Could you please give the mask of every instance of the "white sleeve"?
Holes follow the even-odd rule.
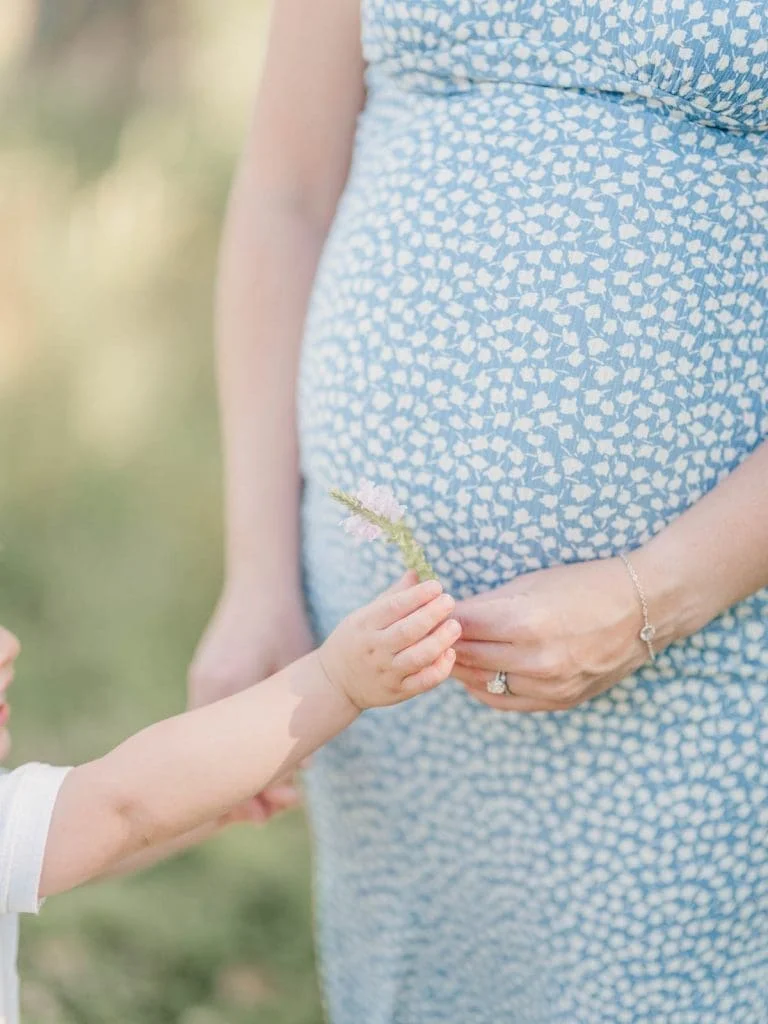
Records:
[[[39,888],[47,838],[53,811],[60,787],[69,769],[34,763],[30,763],[0,777],[0,913],[37,913],[40,907]]]

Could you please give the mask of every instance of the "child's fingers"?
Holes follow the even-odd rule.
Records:
[[[382,593],[381,597],[397,593],[408,589],[418,583],[418,576],[415,570],[409,569],[396,581]]]
[[[382,595],[373,602],[370,607],[372,625],[379,629],[385,629],[407,616],[414,611],[433,600],[442,593],[442,586],[438,581],[430,580],[425,582],[413,584],[402,589],[392,589]]]
[[[461,625],[454,619],[448,619],[437,627],[432,633],[413,645],[397,653],[393,659],[393,668],[404,675],[412,675],[434,662],[449,648],[457,641],[461,634]]]
[[[403,689],[405,693],[411,696],[431,690],[448,679],[455,663],[455,653],[451,647],[440,654],[436,660],[403,680]]]
[[[386,638],[389,649],[396,653],[412,646],[430,633],[442,622],[448,617],[455,607],[455,603],[452,597],[446,593],[442,593],[393,624],[388,628]]]

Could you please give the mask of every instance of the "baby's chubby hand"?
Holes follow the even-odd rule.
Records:
[[[453,645],[460,637],[461,627],[455,619],[450,618],[455,602],[436,580],[417,583],[415,572],[409,572],[400,581],[374,601],[345,618],[317,651],[327,677],[359,709],[395,704],[434,688],[449,678],[455,659]]]
[[[7,692],[14,678],[15,663],[20,651],[20,645],[18,639],[9,631],[0,626],[0,761],[6,757],[10,749],[10,737],[6,727],[10,716],[10,707],[7,701]]]

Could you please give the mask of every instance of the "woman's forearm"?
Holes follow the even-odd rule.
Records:
[[[355,720],[356,708],[326,677],[315,652],[262,683],[229,698],[151,726],[100,759],[73,769],[64,781],[56,805],[47,844],[40,893],[45,896],[61,892],[112,870],[127,857],[186,833],[218,817],[298,764],[310,753]]]
[[[226,538],[226,572],[229,583],[282,580],[282,592],[286,592],[286,580],[298,590],[298,511],[299,477],[294,396],[302,327],[309,294],[324,236],[307,215],[291,207],[287,199],[262,193],[254,174],[245,164],[234,189],[223,243],[217,302],[217,355],[225,470]]]
[[[257,578],[263,592],[274,581],[297,576],[297,523],[299,480],[294,396],[303,323],[319,256],[349,171],[357,116],[365,100],[358,0],[289,0],[273,6],[265,66],[251,130],[231,195],[222,244],[216,310],[216,331],[226,479],[227,540],[226,558],[228,581],[249,584]]]
[[[720,483],[634,554],[633,561],[646,589],[652,620],[658,625],[660,641],[666,643],[694,633],[732,605],[768,585],[768,440],[764,442]]]

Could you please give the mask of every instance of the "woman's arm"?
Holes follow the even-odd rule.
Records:
[[[226,521],[225,584],[220,604],[198,651],[190,675],[191,705],[199,705],[245,687],[306,652],[312,644],[302,607],[298,566],[298,519],[299,477],[294,397],[301,336],[308,298],[321,250],[349,169],[356,119],[364,100],[363,67],[359,34],[359,0],[282,0],[275,4],[264,73],[252,125],[231,195],[221,250],[216,309],[217,360],[224,451]]]
[[[277,580],[298,590],[296,537],[298,476],[294,394],[300,340],[308,297],[323,243],[348,171],[355,123],[363,98],[357,3],[346,0],[281,0],[275,5],[264,75],[249,137],[232,192],[221,252],[216,321],[219,378],[226,472],[227,579],[269,590]]]
[[[683,638],[697,631],[732,605],[768,585],[768,440],[764,442],[722,481],[633,555],[632,560],[648,595],[649,607],[663,643]]]
[[[530,712],[570,708],[600,693],[639,668],[648,658],[648,650],[639,637],[642,621],[638,597],[625,566],[616,558],[553,567],[519,576],[509,584],[461,603],[457,610],[463,629],[454,675],[467,685],[476,698],[499,710]],[[658,650],[697,631],[735,603],[768,585],[768,441],[764,441],[744,462],[702,498],[630,556],[646,596],[650,621],[658,629],[654,643]],[[490,696],[485,684],[499,670],[506,671],[512,696]]]
[[[323,646],[264,682],[225,699],[149,727],[98,760],[70,770],[61,786],[47,839],[40,889],[41,897],[63,891],[109,871],[136,853],[184,834],[220,816],[298,764],[313,751],[351,723],[364,707],[396,703],[432,688],[448,677],[453,664],[452,646],[459,634],[458,623],[448,618],[454,604],[435,581],[414,585],[410,576],[376,601],[345,619]]]

